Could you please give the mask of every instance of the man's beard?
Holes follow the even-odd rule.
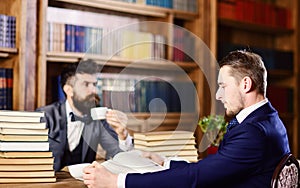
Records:
[[[100,100],[98,95],[96,94],[92,94],[81,100],[79,99],[78,99],[77,95],[74,95],[72,98],[74,106],[81,112],[84,114],[90,115],[90,109],[94,107],[99,106],[99,102]]]

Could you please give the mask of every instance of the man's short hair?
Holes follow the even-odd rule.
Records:
[[[100,72],[99,65],[95,62],[93,60],[87,59],[89,60],[85,60],[78,62],[80,63],[75,63],[69,64],[65,67],[64,68],[61,73],[61,79],[60,84],[62,88],[69,80],[71,78],[75,76],[75,74],[95,74],[99,72]]]

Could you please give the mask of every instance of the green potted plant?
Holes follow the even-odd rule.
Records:
[[[223,137],[226,132],[226,128],[228,124],[225,119],[224,116],[218,115],[210,115],[204,117],[199,120],[198,124],[203,132],[205,137],[209,140],[211,148],[207,148],[209,149],[216,150],[220,143],[223,138]],[[210,154],[210,150],[208,150],[208,154]]]

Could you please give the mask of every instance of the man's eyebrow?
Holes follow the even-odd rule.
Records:
[[[97,81],[86,81],[86,80],[82,82],[87,83],[94,83],[92,84],[99,82]]]

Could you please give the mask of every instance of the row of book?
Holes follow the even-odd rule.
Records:
[[[154,152],[166,157],[178,157],[186,160],[192,162],[198,161],[198,152],[195,146],[196,144],[195,140],[194,133],[190,131],[184,131],[179,130],[175,131],[157,131],[142,133],[133,133],[134,144],[134,148],[140,150]]]
[[[140,79],[136,77],[124,74],[122,78],[118,78],[118,75],[101,73],[97,83],[98,93],[101,100],[99,105],[125,112],[186,112],[191,113],[196,111],[196,90],[194,84],[186,81],[167,81],[160,79],[149,78],[147,79]],[[58,90],[56,94],[58,96],[58,100],[63,101],[65,97],[59,83],[59,77],[56,83]]]
[[[189,33],[185,30],[180,27],[174,27],[173,42],[173,56],[172,60],[175,61],[188,62],[192,62],[195,58],[195,43],[196,39]]]
[[[48,134],[48,130],[45,123],[41,123],[41,119],[45,114],[42,112],[16,111],[1,110],[0,113],[0,183],[16,183],[39,182],[55,182],[56,180],[53,165],[54,159],[52,153],[49,149]]]
[[[13,48],[17,47],[16,46],[16,18],[15,16],[7,15],[0,14],[0,47]]]
[[[156,28],[162,31],[170,30],[170,25],[159,22],[148,22],[142,18],[135,18],[123,16],[114,16],[106,14],[94,13],[76,10],[70,10],[61,8],[47,7],[48,14],[47,18],[48,24],[48,51],[67,52],[80,52],[110,56],[119,56],[127,58],[140,59],[164,59],[168,56],[167,52],[167,45],[171,45],[168,48],[173,48],[173,52],[170,55],[173,61],[190,61],[194,59],[195,51],[195,38],[190,32],[178,26],[173,26],[173,39],[166,38],[166,34],[157,34]],[[62,22],[61,17],[65,18]],[[79,19],[70,19],[74,17]],[[103,20],[100,22],[97,20]]]
[[[294,53],[291,51],[286,51],[274,49],[264,48],[255,47],[251,47],[251,51],[256,53],[260,55],[262,58],[264,62],[265,66],[267,70],[287,70],[292,71],[294,67]],[[219,43],[218,46],[218,57],[222,58],[230,52],[236,50],[240,50],[247,49],[250,47],[239,44],[227,43]]]
[[[165,58],[166,54],[165,46],[166,42],[165,38],[161,35],[155,35],[151,33],[135,31],[129,31],[109,33],[110,32],[108,28],[100,28],[83,26],[59,23],[48,22],[48,51],[69,52],[79,52],[95,54],[115,55],[127,58],[133,59],[154,58],[158,59]]]
[[[7,68],[0,68],[0,110],[11,110],[13,105],[13,97],[12,99],[13,93],[13,69]]]
[[[119,1],[131,3],[143,4],[152,6],[156,6],[173,9],[185,11],[190,12],[197,12],[197,0],[184,0],[186,1],[180,0],[117,0],[115,1]]]
[[[291,14],[291,10],[283,7],[276,6],[275,4],[254,0],[218,0],[218,17],[250,23],[261,24],[267,26],[278,28],[283,28],[288,29],[292,28]]]

